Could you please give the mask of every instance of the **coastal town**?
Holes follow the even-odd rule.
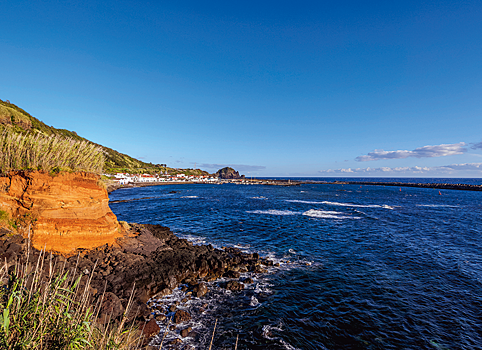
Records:
[[[213,176],[209,175],[188,175],[181,173],[173,175],[169,174],[139,174],[119,173],[114,174],[116,175],[103,174],[108,177],[113,177],[113,180],[117,185],[123,185],[145,183],[177,183],[181,182],[200,183],[214,183],[219,181],[218,177]]]

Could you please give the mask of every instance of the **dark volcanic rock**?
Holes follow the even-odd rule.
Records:
[[[193,292],[194,295],[199,298],[200,297],[204,296],[208,291],[208,288],[207,288],[205,283],[201,282],[201,283],[194,287]]]
[[[110,292],[106,292],[103,299],[102,304],[99,315],[100,315],[100,322],[104,324],[116,319],[122,315],[124,311],[124,308],[119,298],[115,294]]]
[[[174,317],[174,321],[176,324],[189,321],[190,319],[191,321],[191,317],[190,313],[184,310],[179,310],[175,313]]]
[[[232,291],[239,291],[244,289],[244,284],[239,282],[240,281],[229,281],[228,283],[227,281],[225,288]]]
[[[156,319],[152,319],[144,326],[143,333],[146,338],[148,338],[154,336],[158,334],[160,330],[160,328],[157,324],[155,320]]]
[[[103,323],[116,322],[121,318],[132,294],[133,298],[132,305],[127,314],[128,321],[151,321],[157,317],[159,321],[166,319],[164,315],[170,305],[160,306],[154,303],[148,303],[155,313],[151,314],[147,306],[148,299],[166,296],[181,285],[185,292],[191,290],[194,297],[203,297],[208,291],[205,282],[212,281],[224,275],[230,278],[239,278],[239,272],[245,272],[249,269],[254,272],[266,271],[259,264],[269,265],[268,260],[263,260],[256,254],[246,254],[235,248],[215,249],[210,245],[195,246],[187,240],[176,237],[168,228],[156,225],[129,224],[130,228],[123,238],[118,239],[116,246],[104,246],[88,251],[80,251],[78,255],[65,258],[61,256],[53,256],[54,273],[60,273],[62,269],[81,276],[80,287],[85,286],[91,277],[89,292],[93,302],[98,302],[104,296],[100,313],[100,319]],[[10,231],[0,230],[0,257],[3,264],[6,258],[9,271],[14,270],[16,262],[25,263],[27,259],[27,240],[18,235],[11,235]],[[36,265],[40,255],[43,260],[44,277],[48,278],[49,254],[42,254],[37,250],[31,249],[28,260],[32,265]],[[173,308],[175,323],[185,322],[191,319],[191,315],[185,311]],[[224,284],[229,290],[238,291],[244,289],[244,285],[235,280]]]
[[[243,283],[247,284],[251,284],[253,283],[253,279],[249,277],[247,279],[246,277],[243,281]]]
[[[229,278],[238,278],[240,277],[240,273],[236,271],[231,270],[227,272],[222,276]]]
[[[225,179],[238,179],[245,178],[245,176],[244,175],[240,176],[238,171],[234,170],[234,169],[229,167],[225,167],[217,171],[215,174],[218,178]]]
[[[193,328],[189,327],[185,329],[183,329],[180,333],[181,337],[185,338],[186,337],[190,334],[188,333],[191,333],[192,329]]]

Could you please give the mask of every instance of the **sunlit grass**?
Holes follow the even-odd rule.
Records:
[[[4,173],[14,170],[40,170],[48,172],[63,171],[83,171],[97,173],[101,173],[105,163],[102,148],[86,141],[80,141],[60,136],[47,136],[41,133],[33,134],[25,134],[15,133],[7,127],[0,134],[0,172]]]
[[[28,264],[17,264],[10,272],[5,264],[0,270],[0,348],[7,350],[34,349],[42,350],[61,349],[75,349],[98,350],[117,349],[122,350],[139,349],[142,343],[139,330],[128,328],[125,315],[120,324],[113,326],[109,325],[104,326],[96,322],[102,297],[97,303],[93,303],[89,294],[90,282],[88,276],[76,275],[63,269],[56,273],[59,267],[53,265],[52,258],[41,254],[33,267]],[[127,313],[131,304],[131,298],[125,314]],[[47,273],[40,273],[46,269]]]

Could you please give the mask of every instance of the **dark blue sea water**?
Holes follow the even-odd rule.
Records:
[[[160,224],[171,228],[175,233],[193,240],[218,245],[238,246],[270,256],[281,262],[281,266],[260,279],[239,297],[212,288],[212,300],[205,316],[194,327],[205,333],[204,338],[191,344],[203,349],[210,340],[214,320],[218,319],[213,349],[234,349],[235,340],[239,337],[238,349],[482,349],[482,192],[441,190],[413,188],[343,185],[305,185],[291,187],[225,184],[221,185],[171,185],[117,190],[110,195],[111,200],[153,197],[149,199],[110,204],[119,221]],[[473,180],[472,184],[480,184],[480,180]]]

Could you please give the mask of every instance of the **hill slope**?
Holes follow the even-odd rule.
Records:
[[[120,172],[139,173],[155,173],[166,172],[170,173],[183,172],[189,174],[200,174],[207,173],[197,169],[195,170],[189,169],[181,171],[158,164],[146,163],[129,156],[116,151],[110,148],[92,142],[76,134],[76,132],[63,129],[59,129],[47,125],[31,115],[19,107],[7,101],[0,100],[0,132],[5,127],[12,128],[13,131],[24,134],[27,133],[36,133],[40,132],[46,135],[58,135],[76,140],[86,141],[102,148],[105,159],[105,172],[110,173]]]

